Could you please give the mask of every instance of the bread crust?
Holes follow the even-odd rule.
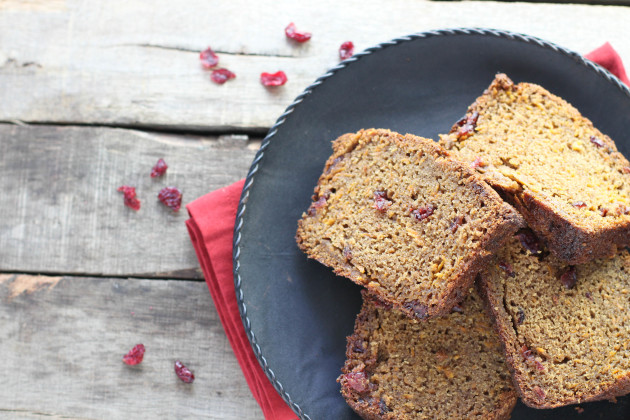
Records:
[[[346,277],[358,284],[366,287],[371,293],[409,316],[424,319],[448,314],[454,305],[460,302],[472,285],[475,277],[484,267],[509,236],[524,225],[522,217],[509,205],[501,200],[496,192],[466,165],[450,157],[449,153],[433,141],[408,134],[404,136],[387,130],[379,129],[371,129],[343,135],[332,143],[333,153],[326,162],[323,172],[314,191],[313,200],[308,210],[298,222],[296,240],[299,248],[312,258],[333,269],[335,274]],[[314,245],[306,243],[304,224],[310,215],[317,213],[318,199],[324,193],[323,189],[338,163],[352,153],[364,136],[381,136],[402,148],[422,150],[426,155],[435,160],[441,170],[457,173],[468,187],[474,188],[475,192],[497,208],[496,222],[487,227],[487,232],[481,239],[476,253],[467,257],[443,286],[444,291],[439,303],[435,305],[426,305],[422,302],[408,301],[401,301],[372,279],[368,278],[349,261],[344,257],[342,252],[334,247],[329,241],[321,240]]]
[[[554,198],[543,192],[529,189],[517,180],[506,176],[490,164],[479,170],[483,171],[482,177],[500,193],[502,197],[520,212],[528,224],[543,240],[553,254],[571,264],[581,264],[599,258],[613,257],[619,248],[630,245],[630,203],[626,203],[626,213],[613,217],[601,217],[601,220],[568,214]],[[604,161],[623,172],[630,173],[630,163],[617,149],[613,140],[594,127],[591,121],[582,116],[579,111],[563,100],[537,85],[526,83],[515,84],[504,74],[498,74],[490,86],[467,110],[466,117],[470,117],[476,113],[482,118],[485,111],[500,91],[512,92],[516,95],[526,89],[562,106],[567,118],[595,133]],[[463,160],[470,160],[457,151],[459,125],[455,122],[448,135],[441,136],[440,144]]]

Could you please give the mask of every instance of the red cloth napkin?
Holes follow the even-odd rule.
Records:
[[[186,206],[191,218],[185,222],[221,322],[250,389],[261,408],[266,419],[280,420],[297,419],[296,415],[282,399],[270,383],[254,354],[247,337],[240,316],[234,288],[232,254],[233,232],[237,209],[244,182],[244,179],[231,185],[212,192],[197,199]]]
[[[275,390],[267,378],[254,355],[243,326],[237,304],[233,276],[232,251],[233,231],[237,208],[244,182],[241,180],[231,185],[209,193],[186,205],[190,218],[186,223],[192,242],[218,313],[226,334],[254,397],[261,407],[266,419],[275,420],[285,420],[298,418]],[[586,55],[587,58],[605,67],[625,83],[630,85],[620,57],[610,44],[606,43],[601,47]]]
[[[607,42],[600,47],[585,55],[586,58],[598,64],[607,69],[616,76],[624,83],[630,87],[630,82],[628,78],[622,61],[619,55],[613,48],[610,43]]]

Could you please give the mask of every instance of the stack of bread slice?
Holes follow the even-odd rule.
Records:
[[[316,187],[312,203],[298,223],[297,242],[302,251],[365,288],[363,307],[356,320],[354,334],[348,338],[347,359],[339,380],[343,397],[365,419],[461,418],[508,418],[517,398],[538,409],[613,398],[630,392],[630,254],[623,248],[630,245],[630,165],[609,137],[599,131],[570,104],[537,85],[526,83],[515,84],[501,73],[439,142],[374,128],[345,135],[333,142],[333,150]]]

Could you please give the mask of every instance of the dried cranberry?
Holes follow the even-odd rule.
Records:
[[[354,341],[352,347],[352,351],[356,353],[365,353],[366,350],[364,341]]]
[[[515,277],[515,274],[511,265],[508,263],[504,261],[500,261],[498,264],[499,267],[504,270],[506,274],[510,277]]]
[[[153,178],[156,177],[164,175],[168,167],[166,163],[163,159],[160,158],[152,169],[150,176]]]
[[[392,307],[392,305],[381,300],[377,298],[374,298],[372,301],[375,307],[386,309],[391,309]]]
[[[481,157],[476,157],[472,164],[471,165],[473,169],[475,169],[479,167],[484,167],[487,165],[482,161]]]
[[[586,292],[585,294],[586,298],[587,298],[592,301],[593,301],[593,298],[591,293],[590,292]]]
[[[426,219],[431,216],[434,212],[436,208],[434,205],[431,204],[426,207],[421,207],[417,209],[411,209],[409,210],[412,215],[417,221],[421,221]]]
[[[450,225],[450,229],[452,233],[454,233],[458,230],[459,226],[463,225],[464,220],[464,216],[456,216],[453,220]]]
[[[595,136],[590,136],[590,140],[596,147],[600,148],[604,146],[605,145],[603,141],[597,137]]]
[[[288,80],[286,75],[283,71],[279,71],[275,73],[269,73],[263,72],[260,77],[261,83],[265,86],[272,87],[281,86],[285,84]]]
[[[476,126],[478,119],[479,113],[475,111],[468,115],[465,116],[456,123],[459,127],[457,130],[457,140],[463,140],[471,136],[475,132]]]
[[[533,364],[537,370],[542,371],[544,370],[544,366],[537,360],[535,358],[530,349],[525,345],[523,345],[520,350],[521,354],[525,360],[529,363]]]
[[[538,399],[540,400],[544,400],[546,397],[546,393],[538,386],[534,386],[533,391]]]
[[[517,311],[517,324],[520,325],[524,322],[525,316],[524,310],[523,309],[519,307]]]
[[[541,253],[542,251],[541,247],[537,238],[531,230],[525,229],[517,234],[517,236],[522,246],[530,252],[536,255]]]
[[[285,29],[285,33],[288,38],[297,41],[295,42],[303,43],[311,39],[312,34],[308,32],[302,32],[298,31],[294,23],[292,21]]]
[[[571,204],[577,208],[583,208],[587,206],[585,202],[581,201],[577,201]]]
[[[184,365],[178,360],[176,360],[174,365],[174,369],[176,374],[183,382],[187,383],[191,383],[194,381],[195,377],[193,373]]]
[[[352,258],[352,252],[350,247],[346,245],[343,249],[343,255],[346,260],[346,261],[350,261]]]
[[[346,374],[345,376],[346,382],[350,388],[359,393],[364,393],[370,390],[369,383],[366,375],[364,371],[354,371]]]
[[[574,266],[570,266],[568,270],[561,275],[560,280],[564,287],[568,289],[572,289],[575,285],[577,281],[577,274],[576,270]]]
[[[218,84],[223,84],[229,80],[235,78],[236,76],[234,73],[224,68],[220,68],[222,69],[217,69],[212,71],[211,76],[210,76],[212,81]]]
[[[316,214],[317,210],[325,206],[326,205],[329,195],[328,193],[319,197],[317,200],[312,203],[308,211],[309,216],[313,216]]]
[[[118,188],[116,191],[123,192],[124,198],[124,205],[132,209],[137,211],[140,209],[141,205],[140,201],[137,199],[136,194],[135,187],[132,187],[124,185]]]
[[[128,365],[136,365],[142,362],[145,351],[145,346],[142,344],[138,344],[132,348],[123,358],[122,361]]]
[[[603,207],[600,209],[600,213],[602,217],[606,217],[609,211],[607,208]]]
[[[630,174],[630,167],[622,167],[621,169],[622,173],[626,174]]]
[[[339,55],[341,60],[344,60],[349,58],[353,56],[354,50],[354,46],[353,42],[349,41],[342,43],[339,50]]]
[[[182,193],[178,188],[174,187],[165,187],[160,191],[158,195],[158,199],[165,205],[170,208],[174,211],[178,211],[180,209],[182,200]]]
[[[214,67],[218,65],[219,59],[218,57],[210,47],[208,47],[208,48],[200,53],[200,60],[201,64],[205,69],[209,69]]]
[[[387,192],[385,191],[378,190],[374,192],[374,208],[382,213],[386,212],[393,202],[387,198]]]
[[[417,318],[422,319],[426,318],[428,310],[427,306],[417,301],[412,301],[408,302],[405,302],[403,305],[404,308],[412,311]]]

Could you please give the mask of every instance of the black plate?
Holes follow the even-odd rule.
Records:
[[[254,161],[246,182],[236,222],[234,252],[235,282],[241,315],[256,355],[274,385],[299,416],[306,419],[358,419],[341,397],[336,379],[344,362],[346,338],[352,331],[355,316],[360,307],[359,289],[349,281],[335,276],[329,269],[307,258],[297,248],[294,237],[298,220],[309,205],[314,186],[331,151],[330,142],[341,134],[371,127],[390,129],[436,139],[464,114],[467,107],[489,84],[497,72],[504,72],[516,82],[526,81],[539,84],[573,104],[602,131],[615,139],[622,153],[630,157],[630,91],[609,73],[573,52],[533,37],[501,31],[473,29],[456,29],[417,34],[387,42],[358,54],[326,73],[297,98],[271,129]],[[625,398],[614,404],[603,402],[581,405],[586,411],[579,418],[630,418],[630,399]],[[552,410],[533,410],[519,403],[513,414],[513,419],[556,418],[575,418],[575,407]]]

